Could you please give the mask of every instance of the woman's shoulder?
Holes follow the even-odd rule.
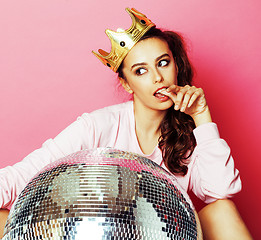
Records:
[[[123,103],[110,106],[99,109],[92,112],[83,114],[81,118],[84,121],[82,122],[85,127],[88,126],[88,131],[94,131],[97,138],[98,135],[101,142],[101,136],[106,136],[107,139],[109,135],[110,137],[108,138],[114,138],[111,136],[117,136],[120,127],[121,128],[128,129],[132,122],[132,111],[131,110],[133,107],[131,100],[130,102],[125,102]]]
[[[104,107],[93,111],[89,113],[84,113],[86,114],[94,117],[95,116],[101,116],[101,115],[105,117],[109,115],[120,115],[131,111],[133,107],[133,102],[131,101],[127,101],[129,102],[126,102],[109,106]]]
[[[133,110],[133,102],[131,101],[127,101],[129,102],[126,102],[109,106],[104,107],[93,111],[89,113],[84,113],[81,117],[85,120],[89,120],[93,121],[97,123],[99,122],[100,123],[105,124],[109,122],[113,122],[117,119],[126,118],[124,117],[130,118],[132,114]]]

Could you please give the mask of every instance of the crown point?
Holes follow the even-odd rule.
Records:
[[[98,50],[98,51],[101,55],[106,56],[109,54],[109,53],[101,49]]]
[[[132,48],[147,31],[151,28],[155,26],[155,24],[143,14],[133,8],[126,8],[126,10],[132,19],[132,24],[130,28],[126,30],[119,28],[115,31],[108,29],[105,30],[106,35],[108,36],[111,42],[111,49],[110,53],[106,52],[103,50],[99,49],[97,53],[93,52],[98,59],[110,68],[115,72],[117,72],[118,68],[128,53]]]
[[[117,32],[121,32],[124,33],[126,31],[124,29],[120,28],[119,29],[118,27]]]

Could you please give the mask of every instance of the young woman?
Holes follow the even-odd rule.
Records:
[[[176,33],[167,31],[163,32],[152,24],[133,45],[121,59],[113,58],[116,62],[108,62],[108,57],[101,60],[118,74],[119,80],[126,91],[132,95],[132,101],[98,110],[88,114],[84,114],[76,121],[54,138],[46,141],[41,148],[28,155],[24,160],[10,167],[0,170],[0,207],[4,209],[10,206],[32,176],[49,163],[74,152],[84,149],[102,147],[111,147],[144,155],[160,165],[176,176],[181,186],[188,191],[192,190],[197,196],[208,204],[199,214],[200,219],[205,239],[251,239],[250,235],[231,200],[225,200],[240,191],[241,183],[238,170],[234,169],[234,162],[227,144],[219,136],[216,124],[212,122],[210,111],[203,90],[192,85],[193,72],[181,37]],[[150,23],[147,18],[133,9],[129,10],[134,18],[138,18],[141,24],[145,25]],[[124,47],[126,43],[119,42],[120,46]],[[2,216],[7,213],[3,209]],[[6,217],[2,217],[2,223]]]

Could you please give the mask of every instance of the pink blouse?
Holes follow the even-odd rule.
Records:
[[[85,113],[53,139],[50,139],[43,143],[42,147],[36,150],[30,154],[21,161],[12,166],[9,166],[0,170],[0,208],[5,208],[10,207],[16,198],[33,176],[40,170],[48,164],[58,159],[66,156],[72,153],[85,149],[91,149],[101,147],[110,147],[126,151],[134,152],[142,155],[150,159],[160,165],[162,162],[162,157],[160,149],[156,146],[153,152],[149,155],[144,155],[140,148],[135,131],[135,124],[133,108],[133,101],[128,102],[112,106],[97,110],[91,113]],[[238,170],[235,168],[230,149],[226,142],[220,138],[217,127],[215,123],[209,123],[198,126],[194,131],[197,145],[189,160],[188,167],[188,173],[184,176],[176,176],[178,182],[185,191],[193,191],[195,195],[207,203],[213,202],[217,199],[232,197],[233,195],[241,190],[241,182]],[[162,167],[166,168],[163,162]]]

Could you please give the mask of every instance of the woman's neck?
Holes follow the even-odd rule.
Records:
[[[134,107],[135,127],[136,135],[141,149],[143,153],[148,155],[152,153],[152,152],[158,144],[158,140],[161,134],[160,127],[160,125],[164,117],[165,117],[166,111],[161,111],[150,109],[139,104],[134,103]]]
[[[159,128],[162,121],[165,116],[166,112],[167,111],[160,111],[149,109],[144,107],[136,106],[134,104],[134,111],[135,121],[136,125],[137,125],[146,132],[149,133],[155,133],[159,131]]]

